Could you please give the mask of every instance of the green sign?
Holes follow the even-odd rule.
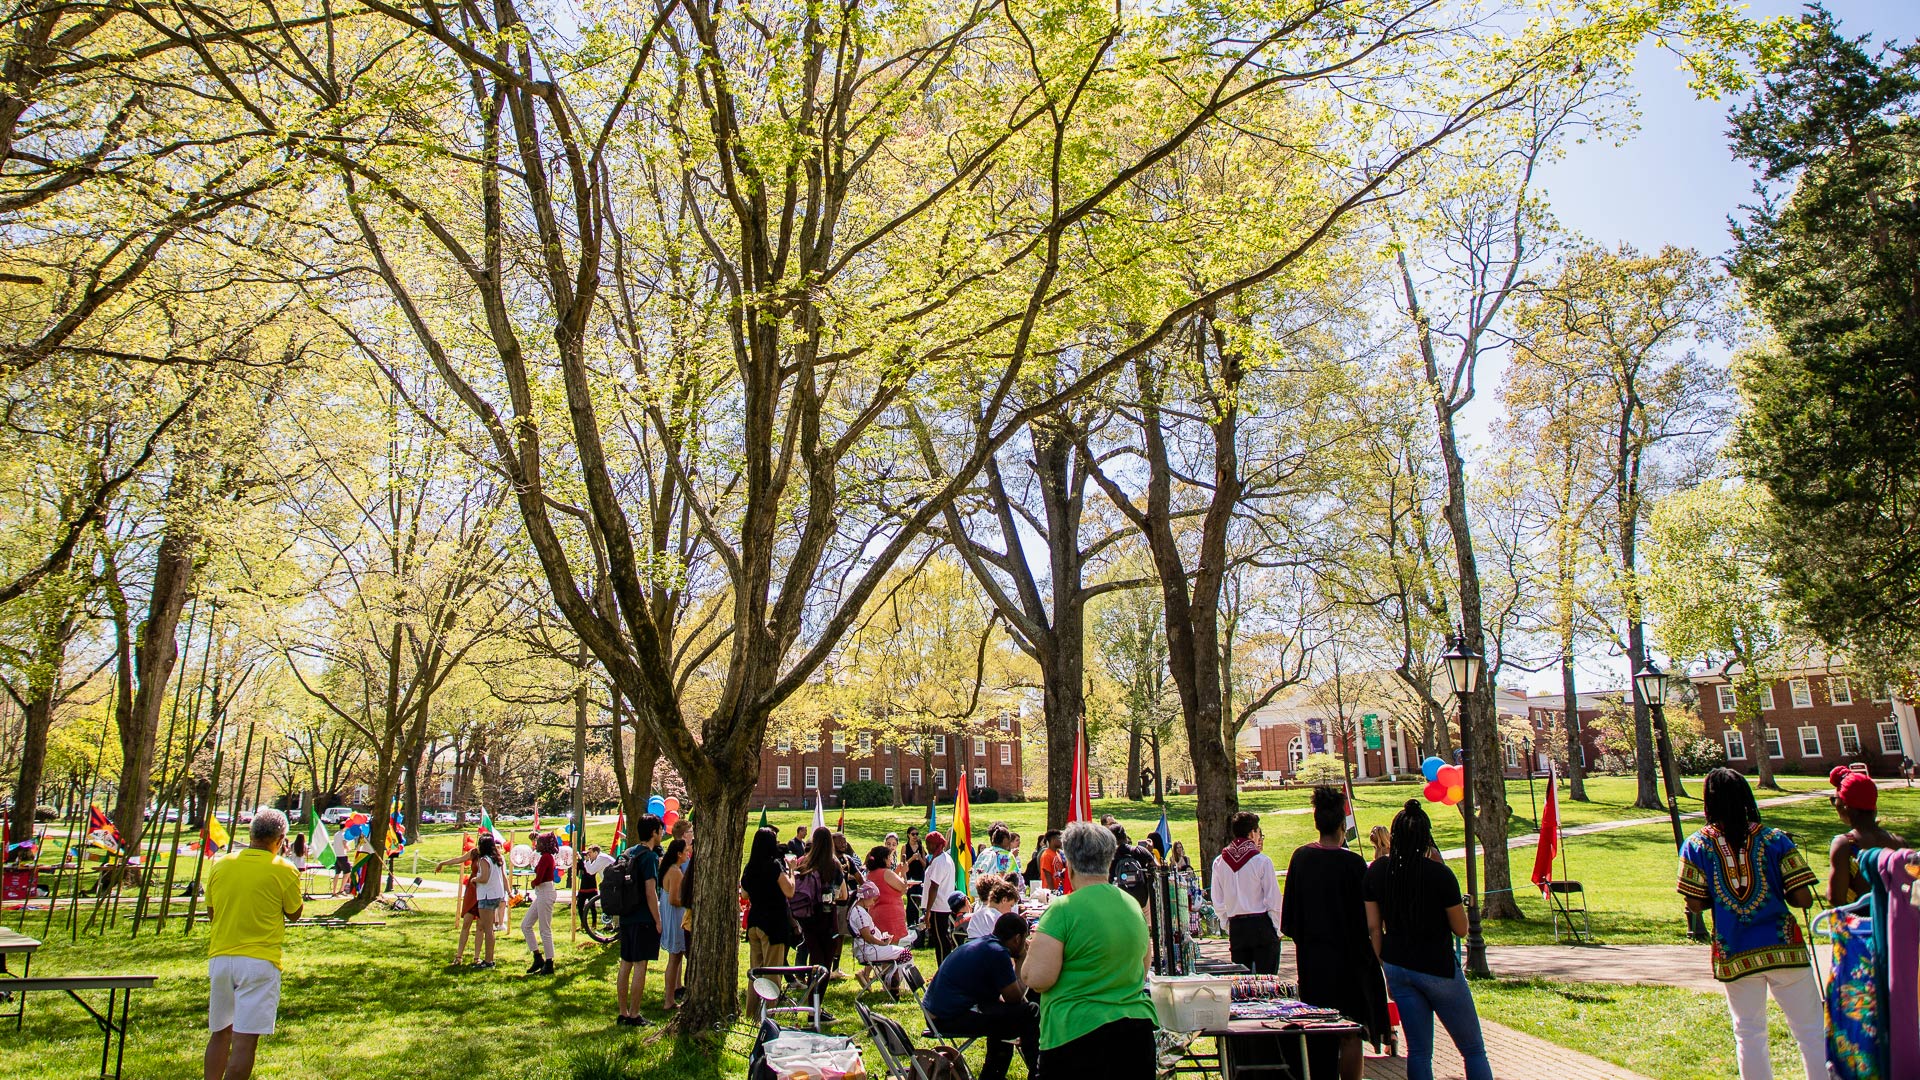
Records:
[[[1375,712],[1362,715],[1363,735],[1365,749],[1377,751],[1383,749],[1383,743],[1378,716]]]

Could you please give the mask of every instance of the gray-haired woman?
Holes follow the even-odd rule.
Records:
[[[1107,881],[1116,842],[1111,831],[1086,821],[1069,824],[1062,837],[1062,849],[1072,886],[1071,893],[1054,900],[1039,922],[1020,973],[1028,986],[1041,993],[1040,1060],[1043,1075],[1062,1076],[1072,1071],[1111,1080],[1152,1080],[1155,1073],[1155,1011],[1145,987],[1150,939],[1139,903]]]

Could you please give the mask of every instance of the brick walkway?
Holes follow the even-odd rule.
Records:
[[[1499,1080],[1649,1080],[1641,1075],[1604,1061],[1483,1019],[1482,1029],[1493,1074]],[[1433,1064],[1435,1080],[1466,1080],[1461,1060],[1443,1030],[1437,1031]],[[1407,1080],[1405,1057],[1368,1057],[1364,1074],[1370,1080]]]

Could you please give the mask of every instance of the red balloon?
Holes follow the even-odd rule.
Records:
[[[1446,765],[1440,769],[1436,778],[1438,782],[1449,787],[1455,787],[1463,785],[1463,769],[1457,765]]]
[[[1431,802],[1443,802],[1449,787],[1437,779],[1426,784],[1424,788],[1424,797]]]
[[[669,809],[663,815],[662,820],[664,827],[669,830],[671,829],[679,817],[677,810]]]

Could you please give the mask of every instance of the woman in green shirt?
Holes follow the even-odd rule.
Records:
[[[1071,892],[1054,900],[1039,922],[1020,972],[1029,987],[1041,993],[1040,1072],[1050,1078],[1078,1073],[1108,1080],[1153,1080],[1155,1072],[1155,1011],[1145,986],[1150,938],[1139,903],[1107,881],[1116,843],[1111,831],[1089,822],[1070,823],[1062,837],[1062,852],[1072,884]]]

